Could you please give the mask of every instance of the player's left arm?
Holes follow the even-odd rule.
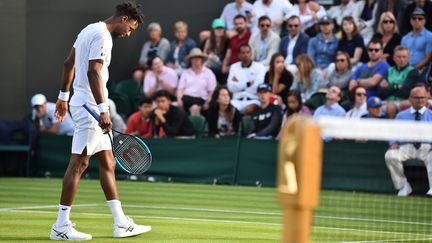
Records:
[[[63,121],[64,121],[65,118],[67,114],[68,108],[68,104],[67,104],[69,97],[70,86],[71,86],[73,80],[75,67],[75,48],[72,48],[70,51],[68,56],[64,62],[63,66],[62,77],[61,88],[59,98],[56,103],[55,116],[58,120]]]
[[[89,60],[89,63],[87,75],[92,93],[95,100],[98,105],[106,104],[107,105],[104,94],[103,80],[102,77],[101,72],[103,65],[103,60],[99,59],[95,59],[93,60]],[[112,125],[111,120],[109,116],[108,108],[106,106],[105,110],[100,110],[100,121],[99,126],[107,132],[111,131]]]

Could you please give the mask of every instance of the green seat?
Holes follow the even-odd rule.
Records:
[[[138,109],[139,104],[140,100],[145,96],[142,94],[138,94],[133,98],[133,102],[132,107],[133,111],[137,111]]]
[[[139,84],[136,80],[131,79],[127,80],[119,81],[114,88],[114,92],[117,93],[123,94],[130,97],[135,97],[139,92],[140,85]]]
[[[251,116],[243,116],[242,119],[240,129],[241,127],[241,135],[245,136],[251,133],[253,127],[252,120]]]
[[[324,104],[325,104],[326,99],[326,95],[327,94],[318,92],[314,94],[307,100],[306,99],[305,105],[310,109],[313,111],[314,111],[320,106]]]
[[[132,112],[133,111],[131,108],[130,102],[127,96],[123,94],[115,93],[111,93],[109,96],[110,99],[113,100],[115,104],[117,109],[117,113],[119,113],[123,118],[127,118]]]
[[[113,94],[114,93],[123,95],[127,98],[129,107],[128,109],[128,113],[124,115],[129,116],[131,112],[137,110],[136,101],[136,96],[141,94],[140,90],[141,86],[140,85],[136,80],[130,79],[126,80],[120,81],[115,85]]]
[[[190,120],[194,128],[196,136],[199,137],[201,137],[205,135],[206,133],[205,128],[206,130],[206,120],[204,116],[198,115],[200,116],[189,116],[189,120]]]
[[[115,86],[116,86],[115,82],[111,81],[113,80],[108,80],[106,86],[109,94],[115,92]]]

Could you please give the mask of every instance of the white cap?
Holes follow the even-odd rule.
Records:
[[[42,94],[38,94],[34,95],[31,99],[31,102],[32,106],[41,105],[42,105],[47,101],[46,97]]]

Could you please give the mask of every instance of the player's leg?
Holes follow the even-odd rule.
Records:
[[[112,200],[117,199],[119,198],[117,190],[115,175],[115,168],[116,164],[111,150],[105,150],[98,152],[96,155],[99,161],[99,173],[101,186],[104,192],[105,196],[107,200]]]
[[[149,226],[138,225],[134,223],[132,219],[128,217],[124,214],[118,194],[117,189],[115,175],[115,161],[111,150],[104,150],[97,153],[96,155],[99,161],[99,170],[100,180],[101,186],[103,190],[114,219],[114,237],[127,237],[137,235],[151,230],[151,227]]]
[[[127,218],[124,213],[122,209],[118,194],[116,183],[115,174],[115,161],[111,150],[104,150],[97,153],[96,155],[99,161],[99,171],[100,183],[105,195],[108,205],[110,208],[114,218],[114,224],[119,225],[127,223]]]
[[[72,203],[74,199],[82,173],[83,173],[88,166],[90,156],[86,156],[86,148],[81,155],[77,154],[72,154],[70,160],[69,164],[64,176],[61,197],[59,208],[58,216],[56,222],[52,227],[50,235],[50,239],[55,240],[88,240],[93,239],[91,235],[76,231],[72,223],[69,218]]]
[[[54,240],[83,240],[92,239],[91,235],[86,234],[79,232],[74,229],[74,225],[70,222],[69,217],[71,207],[78,185],[81,176],[87,167],[89,162],[90,157],[94,152],[103,134],[98,124],[82,106],[70,106],[70,110],[75,126],[74,134],[72,140],[72,153],[69,164],[64,176],[58,219],[52,228],[50,238]]]
[[[69,164],[64,176],[63,181],[61,197],[60,204],[66,206],[71,206],[75,196],[81,176],[88,166],[89,162],[90,156],[85,155],[86,150],[84,150],[83,155],[73,154],[71,156]]]

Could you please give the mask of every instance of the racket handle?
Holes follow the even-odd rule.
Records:
[[[88,106],[86,105],[88,104],[83,104],[83,106],[95,119],[99,122],[100,122],[100,118],[99,114],[96,113],[93,109]]]

